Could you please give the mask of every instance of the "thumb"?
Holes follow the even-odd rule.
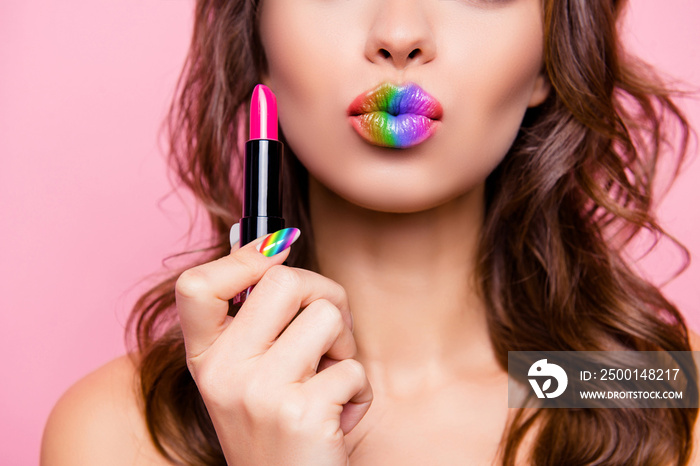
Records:
[[[239,223],[236,223],[231,227],[229,236],[230,240],[231,249],[237,249],[241,246],[239,246],[240,234],[240,230]]]

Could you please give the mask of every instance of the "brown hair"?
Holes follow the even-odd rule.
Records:
[[[508,350],[647,350],[690,351],[684,318],[656,287],[639,276],[623,258],[623,248],[642,231],[668,238],[651,213],[657,165],[663,152],[675,152],[675,168],[680,166],[688,147],[689,125],[651,69],[624,53],[616,34],[623,2],[611,0],[544,0],[545,65],[553,90],[545,104],[528,112],[516,142],[497,169],[487,178],[485,219],[479,245],[479,288],[487,305],[490,336],[500,364],[506,370]],[[208,212],[212,235],[211,246],[187,267],[229,254],[228,229],[240,217],[242,170],[240,145],[249,96],[266,62],[256,31],[257,0],[198,0],[192,44],[168,121],[171,163],[179,181],[192,192]],[[519,411],[504,433],[500,448],[504,464],[515,464],[518,450],[527,434],[536,435],[529,461],[539,465],[582,464],[686,464],[690,457],[696,409],[536,409]],[[154,444],[165,457],[178,464],[226,464],[206,409],[186,366],[184,345],[174,309],[174,283],[182,270],[172,270],[168,278],[139,298],[129,322],[138,344],[140,381],[147,425]],[[288,261],[291,265],[315,269],[313,236],[308,218],[307,172],[290,152],[285,174],[287,222],[305,231]],[[670,127],[679,129],[676,139],[670,140]]]

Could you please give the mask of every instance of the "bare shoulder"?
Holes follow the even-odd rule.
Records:
[[[42,441],[41,466],[86,465],[110,465],[169,464],[158,453],[149,438],[137,393],[136,366],[130,357],[125,355],[106,364],[77,382],[60,399],[49,416]]]

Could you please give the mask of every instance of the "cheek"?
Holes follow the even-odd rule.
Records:
[[[267,60],[267,71],[263,77],[263,82],[271,88],[275,93],[280,104],[280,112],[289,107],[283,103],[292,96],[298,100],[305,100],[307,90],[318,89],[319,80],[319,73],[314,68],[314,58],[321,52],[318,41],[304,33],[304,26],[309,19],[305,19],[299,12],[289,8],[290,2],[278,0],[268,0],[263,3],[260,23],[261,39]]]
[[[312,92],[317,95],[326,88],[332,88],[332,84],[340,78],[347,75],[348,61],[354,56],[353,51],[357,50],[358,32],[349,30],[343,9],[319,6],[318,0],[265,0],[260,13],[260,36],[267,60],[268,69],[263,79],[275,92],[297,94],[296,99],[302,101],[305,105],[316,104],[318,99],[309,99],[307,93]]]
[[[469,40],[453,41],[464,45],[451,49],[451,62],[456,64],[454,69],[455,83],[461,82],[455,89],[452,97],[458,104],[454,110],[454,118],[466,123],[465,139],[481,142],[481,155],[491,154],[498,159],[494,165],[503,157],[513,143],[531,99],[542,68],[543,37],[540,6],[538,1],[522,1],[519,5],[496,17],[485,17],[470,24]],[[465,35],[463,24],[460,29],[451,29],[453,35]]]
[[[482,182],[503,159],[510,149],[518,133],[542,69],[543,32],[538,2],[522,1],[522,8],[515,8],[506,15],[500,15],[492,24],[487,16],[469,24],[469,33],[465,33],[464,23],[445,31],[446,38],[458,46],[444,48],[449,55],[444,59],[451,63],[451,86],[444,88],[452,107],[445,110],[444,127],[451,130],[444,135],[450,138],[450,147],[462,149],[450,152],[448,163],[453,169],[443,171],[441,176],[447,185],[470,187]]]
[[[311,140],[313,147],[328,147],[333,138],[331,122],[344,121],[348,98],[338,93],[351,73],[347,72],[353,39],[347,35],[338,42],[338,21],[342,21],[342,13],[335,10],[326,10],[306,1],[266,0],[261,11],[261,38],[269,68],[262,81],[271,88],[277,97],[280,125],[291,148],[298,154],[304,154]]]

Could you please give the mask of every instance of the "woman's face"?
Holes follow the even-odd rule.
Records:
[[[277,95],[281,128],[290,147],[315,179],[347,201],[370,209],[389,212],[415,212],[440,205],[479,186],[504,157],[513,142],[527,108],[542,103],[550,89],[542,70],[543,30],[541,0],[261,0],[260,33],[268,64],[263,80]]]

